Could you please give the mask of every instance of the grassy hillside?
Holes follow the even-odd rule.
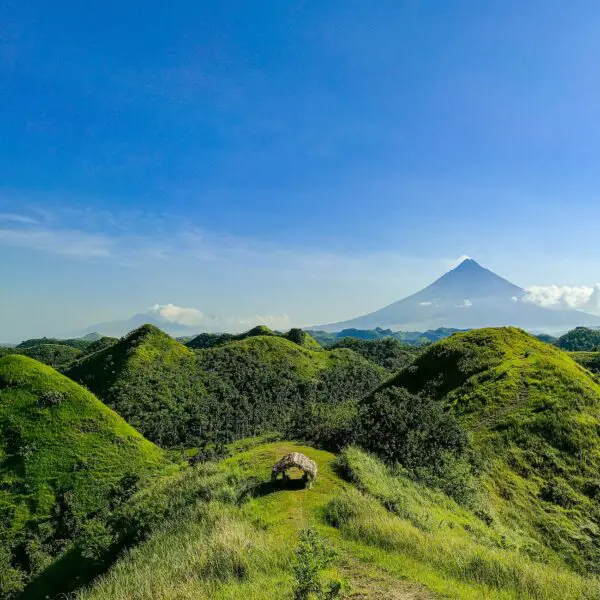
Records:
[[[159,445],[171,446],[183,443],[202,425],[201,400],[206,394],[205,378],[198,368],[194,353],[153,325],[146,325],[135,330],[113,345],[103,349],[79,361],[66,371],[66,375],[88,388],[148,438]]]
[[[284,428],[293,412],[308,402],[319,401],[334,403],[366,394],[383,381],[384,370],[349,350],[324,351],[307,348],[312,345],[306,337],[293,341],[278,335],[254,335],[207,349],[192,351],[153,326],[147,325],[136,330],[111,347],[84,358],[67,371],[68,376],[85,385],[147,437],[162,446],[191,446],[206,443],[226,443],[244,437]]]
[[[424,393],[442,402],[470,433],[475,465],[481,480],[486,519],[518,532],[528,541],[523,551],[534,558],[559,559],[582,572],[599,571],[600,555],[600,386],[591,374],[572,360],[567,354],[515,328],[479,330],[453,336],[430,347],[413,364],[386,383],[383,389],[402,387],[413,393]]]
[[[127,554],[104,576],[78,595],[79,600],[150,600],[155,598],[253,600],[293,598],[297,583],[294,567],[306,565],[294,551],[299,548],[299,533],[309,528],[335,553],[331,564],[317,575],[323,583],[343,581],[344,597],[360,599],[429,600],[440,597],[470,600],[511,598],[557,600],[566,598],[597,599],[600,589],[598,580],[571,573],[559,563],[541,564],[533,561],[510,545],[516,534],[486,522],[443,495],[429,490],[390,470],[374,458],[351,448],[338,459],[326,452],[285,442],[243,448],[214,468],[225,477],[216,478],[211,501],[189,506],[164,524],[146,542]],[[318,463],[319,474],[312,489],[304,489],[296,479],[286,484],[269,482],[270,468],[282,455],[299,450]],[[231,486],[250,489],[250,495],[243,501]]]
[[[166,465],[162,451],[145,439],[121,418],[90,393],[49,367],[27,357],[14,355],[0,359],[0,597],[8,597],[19,589],[33,576],[49,568],[53,561],[71,548],[74,540],[84,535],[90,518],[106,509],[120,489]]]

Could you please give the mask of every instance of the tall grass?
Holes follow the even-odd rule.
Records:
[[[271,538],[239,517],[238,509],[218,502],[211,502],[207,504],[200,504],[180,515],[176,522],[170,522],[155,532],[146,543],[132,550],[105,575],[99,579],[91,589],[85,590],[78,595],[78,600],[152,600],[163,598],[186,600],[215,597],[230,584],[238,585],[259,580],[261,575],[276,570],[283,570],[288,566],[289,558],[277,550]]]
[[[350,489],[330,501],[324,513],[330,524],[339,528],[344,536],[362,543],[407,555],[444,573],[451,578],[486,586],[502,591],[507,591],[512,598],[555,600],[574,599],[597,600],[600,596],[600,581],[596,578],[586,578],[566,570],[536,563],[515,552],[487,547],[459,538],[450,536],[443,532],[423,532],[410,523],[387,512],[379,503],[355,490]]]

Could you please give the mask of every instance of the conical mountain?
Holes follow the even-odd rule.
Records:
[[[551,330],[566,329],[583,325],[600,325],[600,317],[574,310],[551,310],[529,302],[523,289],[478,264],[475,260],[467,259],[424,289],[408,297],[369,314],[347,321],[314,327],[327,331],[337,331],[348,328],[371,329],[378,327],[396,330],[423,330],[450,327],[464,329],[509,325],[530,329]]]

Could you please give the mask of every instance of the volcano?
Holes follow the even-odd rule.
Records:
[[[572,309],[551,309],[539,306],[528,300],[525,290],[483,267],[473,259],[466,259],[459,265],[419,292],[371,313],[346,321],[314,327],[326,331],[338,331],[349,328],[364,329],[382,328],[396,330],[424,330],[445,327],[464,329],[510,325],[529,330],[555,332],[579,326],[600,326],[600,317]]]

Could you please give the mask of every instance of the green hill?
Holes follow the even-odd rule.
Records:
[[[114,345],[81,360],[66,372],[68,376],[86,386],[149,439],[163,446],[192,446],[207,443],[223,443],[285,427],[292,413],[307,402],[321,400],[331,404],[366,394],[383,380],[384,370],[349,350],[324,351],[303,347],[311,344],[309,338],[303,338],[300,344],[277,335],[253,335],[210,348],[193,351],[173,339],[154,326],[146,325],[134,331]]]
[[[145,439],[121,418],[86,390],[51,368],[25,356],[14,355],[0,358],[0,597],[4,598],[19,590],[31,577],[49,568],[53,561],[71,548],[74,540],[85,535],[88,519],[106,509],[119,489],[166,465],[162,451]]]
[[[164,446],[172,446],[181,444],[188,440],[199,426],[198,419],[202,419],[200,401],[206,394],[204,374],[198,369],[197,360],[194,353],[153,325],[145,325],[130,333],[116,343],[80,360],[65,372],[67,376],[88,388],[150,440]]]
[[[9,348],[0,348],[0,355],[17,354],[27,356],[57,369],[62,370],[71,366],[74,362],[83,357],[116,343],[117,338],[101,337],[99,339],[89,340],[82,338],[78,338],[70,340],[62,340],[50,338],[43,338],[27,340],[17,346]]]
[[[599,571],[600,545],[600,386],[591,374],[572,360],[567,354],[517,329],[504,328],[479,330],[455,335],[428,348],[412,365],[387,382],[382,389],[404,388],[413,393],[426,394],[438,401],[457,418],[470,435],[475,466],[481,481],[488,518],[522,534],[527,541],[526,552],[533,557],[557,556],[579,571]]]
[[[353,447],[338,458],[327,452],[287,442],[280,442],[234,449],[234,455],[214,467],[211,501],[194,504],[165,523],[145,542],[123,557],[110,571],[77,596],[78,600],[152,600],[156,598],[208,600],[308,598],[298,593],[299,580],[330,589],[330,595],[313,595],[309,598],[335,598],[338,585],[347,591],[343,597],[369,600],[433,600],[439,598],[474,600],[542,599],[547,600],[579,599],[590,600],[600,597],[600,581],[573,573],[558,562],[537,563],[513,544],[519,533],[483,521],[477,514],[461,507],[444,495],[424,488]],[[287,484],[270,482],[270,468],[282,456],[293,451],[302,452],[318,464],[318,475],[312,489],[305,489],[295,477]],[[308,553],[300,551],[300,532],[309,528],[316,543]],[[331,563],[325,568],[318,569],[318,549],[322,543],[330,549]]]
[[[584,327],[579,327],[571,331],[560,337],[556,343],[561,349],[569,351],[600,351],[600,330],[594,330]]]
[[[260,336],[275,336],[282,337],[308,349],[317,350],[321,350],[321,345],[307,332],[298,328],[292,328],[286,333],[275,332],[263,325],[257,326],[246,332],[239,334],[235,334],[223,333],[219,334],[209,333],[203,333],[186,342],[186,346],[195,349],[206,349],[224,345],[236,341],[240,341],[248,338]]]

